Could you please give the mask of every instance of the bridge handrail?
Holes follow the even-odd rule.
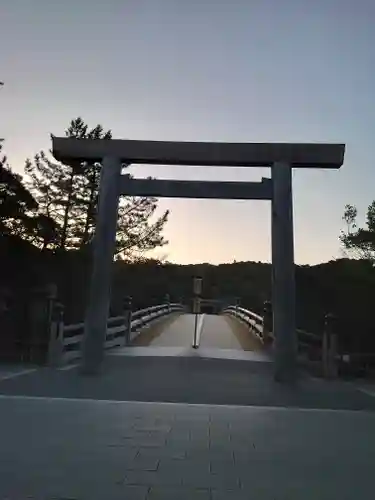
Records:
[[[262,323],[263,323],[263,317],[247,309],[241,307],[231,306],[229,307],[231,307],[242,313],[243,313],[256,320],[257,322]]]
[[[244,323],[249,326],[253,333],[263,342],[263,317],[249,310],[242,307],[236,306],[229,306],[224,309],[223,313],[224,312],[234,316]]]
[[[237,306],[229,306],[222,311],[229,313],[241,320],[249,326],[250,326],[254,333],[263,341],[264,318],[250,310]],[[315,344],[315,348],[319,344],[320,349],[321,347],[322,337],[316,334],[301,329],[297,329],[299,349],[314,347],[311,344]],[[274,341],[274,337],[272,331],[267,336]]]
[[[172,313],[183,309],[184,305],[177,303],[165,303],[138,310],[131,313],[130,331],[128,336],[129,340],[133,340],[138,334],[141,329],[158,319]],[[81,357],[81,346],[84,334],[84,322],[62,326],[62,363]],[[105,348],[119,347],[125,344],[125,333],[127,328],[124,316],[122,315],[108,318],[105,344]]]
[[[339,366],[352,364],[353,366],[357,364],[366,369],[371,365],[375,366],[375,353],[367,352],[350,352],[339,345],[340,332],[335,323],[335,316],[330,314],[326,314],[323,328],[321,334],[314,333],[298,328],[296,329],[297,337],[297,346],[299,359],[304,365],[312,367],[315,371],[320,364],[320,369],[324,376],[329,378],[337,376],[339,372]],[[235,317],[246,324],[255,335],[265,344],[275,340],[272,330],[272,310],[267,306],[265,302],[264,317],[242,307],[231,305],[226,308],[222,311]]]

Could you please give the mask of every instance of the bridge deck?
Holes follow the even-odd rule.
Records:
[[[262,350],[262,346],[259,340],[241,323],[229,317],[215,315],[203,314],[199,315],[198,328],[199,345],[204,348],[236,349],[241,350],[258,351]],[[162,323],[143,331],[133,343],[134,346],[171,347],[188,347],[192,345],[193,341],[195,318],[194,314],[186,314],[182,315],[176,315]]]
[[[249,330],[247,327],[238,321],[228,316],[208,315],[204,315],[203,329],[202,331],[200,345],[203,347],[216,347],[224,349],[238,349],[254,351],[258,351],[262,349],[262,345]]]
[[[181,315],[177,314],[158,325],[152,326],[145,329],[133,343],[133,345],[140,346],[174,347],[184,347],[191,346],[193,339],[194,315],[186,314]]]

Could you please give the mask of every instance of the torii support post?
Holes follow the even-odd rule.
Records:
[[[110,300],[111,274],[116,236],[119,195],[118,186],[121,174],[121,161],[115,158],[108,157],[103,159],[100,182],[99,205],[96,228],[94,239],[94,248],[93,265],[89,296],[88,306],[85,319],[82,372],[86,374],[96,374],[100,372],[104,356],[104,349]]]
[[[273,323],[273,331],[275,338],[275,379],[281,382],[292,382],[296,379],[297,359],[297,348],[295,314],[295,276],[294,253],[293,216],[292,189],[292,168],[290,164],[277,161],[272,168],[273,191],[272,208],[272,273]]]

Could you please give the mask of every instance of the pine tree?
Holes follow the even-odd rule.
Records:
[[[98,199],[101,167],[100,163],[93,163],[85,162],[80,166],[80,170],[77,171],[77,188],[74,201],[74,205],[77,209],[73,234],[80,247],[87,245],[90,241],[94,231]],[[85,138],[96,139],[112,139],[111,131],[104,132],[102,126],[98,125],[87,133],[87,125],[84,125],[85,129]],[[74,138],[72,125],[78,121],[76,120],[71,123],[71,127],[67,132],[67,136]]]
[[[59,229],[59,235],[57,246],[61,249],[75,248],[78,244],[74,237],[75,230],[72,226],[79,215],[77,204],[77,200],[79,197],[81,165],[70,165],[57,162],[51,160],[43,150],[35,155],[33,162],[26,160],[25,171],[29,179],[28,186],[34,195],[39,205],[39,210],[46,216],[54,219]],[[86,138],[87,133],[87,127],[80,118],[72,121],[69,127],[64,133],[68,137]]]
[[[136,197],[120,199],[120,201],[116,247],[116,254],[121,258],[128,260],[139,260],[144,258],[145,254],[154,249],[163,246],[167,244],[162,235],[162,231],[168,219],[169,211],[165,211],[160,217],[153,221],[154,214],[157,208],[157,202],[156,198]]]
[[[0,158],[0,230],[1,234],[16,234],[24,232],[24,222],[27,217],[26,213],[37,209],[37,202],[22,183],[21,176],[12,171],[7,161],[6,155]],[[0,143],[0,152],[3,149]]]
[[[59,229],[58,248],[63,249],[82,249],[88,246],[92,239],[94,233],[98,202],[101,164],[97,163],[66,164],[53,161],[42,151],[31,161],[26,162],[25,171],[29,178],[29,187],[39,205],[40,212],[46,216],[54,219]],[[149,251],[166,244],[162,232],[168,217],[168,210],[159,217],[155,217],[158,201],[154,198],[142,198],[122,197],[120,200],[116,249],[117,258],[132,260],[142,257]],[[81,118],[74,119],[64,134],[68,137],[106,139],[112,139],[111,130],[105,132],[100,124],[90,130]]]

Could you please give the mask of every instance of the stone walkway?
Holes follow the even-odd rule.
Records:
[[[191,348],[194,319],[192,315],[184,315],[160,324],[147,338],[161,345],[152,347],[133,347],[107,352],[102,374],[98,376],[82,376],[75,366],[55,370],[44,368],[30,371],[14,370],[0,378],[0,499],[23,500],[191,500],[354,500],[374,497],[373,465],[375,461],[375,399],[370,391],[358,390],[354,385],[337,381],[325,382],[302,374],[295,387],[274,383],[272,362],[261,352],[245,352],[240,340],[246,331],[235,331],[230,323],[223,318],[204,315],[201,339],[209,345],[196,350]],[[146,349],[158,350],[158,355],[128,355]],[[218,342],[220,349],[209,348],[210,342]],[[243,359],[234,359],[233,352],[240,353]],[[176,351],[174,356],[165,354],[166,350]],[[224,349],[229,345],[243,348]]]
[[[373,466],[375,459],[375,441],[369,437],[375,435],[375,414],[366,412],[310,410],[152,403],[117,402],[67,399],[10,397],[0,397],[1,426],[0,431],[0,498],[54,500],[252,500],[350,500],[373,497]]]

